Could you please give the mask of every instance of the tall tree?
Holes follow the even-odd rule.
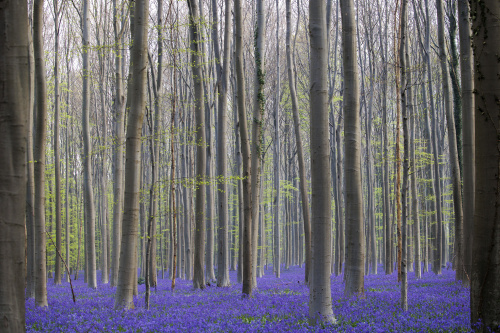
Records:
[[[131,55],[131,80],[129,84],[127,93],[130,107],[127,122],[126,147],[124,207],[122,226],[120,262],[117,289],[115,299],[115,309],[134,309],[133,296],[134,288],[137,284],[136,280],[137,274],[137,254],[139,207],[139,199],[141,171],[141,133],[145,109],[145,99],[147,55],[147,36],[148,26],[149,0],[136,0],[131,10],[133,14],[133,21]]]
[[[90,102],[89,81],[90,70],[89,69],[89,54],[90,50],[89,43],[89,5],[88,0],[83,0],[82,37],[82,74],[83,78],[82,99],[82,120],[83,142],[84,187],[85,209],[85,221],[87,233],[86,242],[86,257],[88,277],[88,287],[95,289],[97,287],[96,264],[95,233],[95,210],[93,189],[92,156],[92,152],[90,132],[90,113],[89,106]]]
[[[464,253],[463,258],[465,273],[470,279],[471,272],[473,223],[474,213],[474,186],[475,180],[474,176],[475,172],[474,167],[475,155],[474,108],[474,96],[473,91],[474,87],[473,72],[473,57],[471,47],[471,34],[469,20],[469,5],[467,0],[458,0],[458,13],[460,48],[460,59],[461,81],[463,133],[463,217]]]
[[[255,65],[254,88],[254,103],[252,128],[251,172],[252,176],[251,181],[251,198],[252,226],[252,253],[254,254],[252,258],[253,286],[257,286],[256,278],[257,276],[257,260],[259,220],[260,194],[261,179],[260,175],[263,156],[263,121],[265,105],[264,88],[265,77],[264,68],[265,14],[263,0],[256,0],[256,25],[254,33],[254,51]]]
[[[408,205],[407,201],[408,195],[409,167],[409,141],[408,118],[408,104],[411,103],[410,95],[408,95],[409,82],[407,79],[407,69],[409,65],[406,62],[406,51],[407,37],[406,33],[407,29],[407,0],[402,0],[400,15],[400,41],[399,52],[400,78],[399,91],[401,99],[403,126],[403,147],[404,151],[403,156],[403,178],[401,198],[402,206],[402,213],[401,217],[402,221],[401,232],[401,250],[400,265],[401,269],[400,273],[401,281],[401,306],[404,312],[408,310],[408,304],[407,295],[408,291],[407,270],[407,233]]]
[[[500,16],[500,2],[492,0],[471,1],[473,48],[475,71],[474,87],[476,92],[475,109],[475,197],[472,260],[471,293],[471,320],[472,326],[481,320],[483,332],[498,332],[500,328],[499,322],[500,314],[500,224],[499,208],[500,204],[500,180],[499,176],[500,168],[500,155],[498,138],[500,134],[500,111],[498,107],[498,96],[500,96],[500,82],[498,76],[500,72],[500,63],[498,57],[498,51],[500,47],[500,26],[497,21]]]
[[[359,114],[359,106],[360,102],[358,65],[356,59],[357,50],[356,43],[356,27],[353,0],[341,0],[343,55],[344,87],[344,113],[345,159],[345,187],[347,258],[345,269],[346,280],[345,291],[346,295],[364,294],[364,273],[365,245],[361,180],[361,126]]]
[[[121,222],[123,214],[123,155],[124,131],[125,109],[125,97],[123,92],[122,65],[122,46],[124,25],[119,24],[121,15],[116,2],[118,0],[113,0],[113,17],[115,64],[115,89],[113,115],[114,132],[113,161],[113,192],[114,196],[113,207],[113,231],[111,270],[111,286],[116,286],[118,281],[119,262],[120,258],[121,230]]]
[[[57,250],[62,252],[62,235],[61,188],[60,152],[60,104],[59,71],[59,46],[60,24],[60,17],[63,6],[59,6],[58,0],[53,0],[54,20],[54,44],[54,133],[53,137],[54,157],[55,181],[55,211],[56,233],[55,269],[54,276],[54,284],[61,284],[62,279],[61,268],[61,257],[57,254]]]
[[[453,193],[455,232],[455,238],[454,242],[455,250],[455,260],[457,264],[457,279],[461,280],[465,279],[463,263],[463,225],[462,202],[462,195],[460,169],[457,141],[455,122],[450,93],[449,75],[444,32],[444,17],[442,0],[436,0],[437,15],[438,23],[438,34],[439,56],[441,71],[442,87],[448,134],[448,142],[450,158]]]
[[[332,241],[331,237],[332,223],[330,186],[331,182],[330,165],[328,95],[327,70],[328,66],[326,16],[326,2],[319,0],[310,0],[309,5],[310,64],[310,127],[311,157],[312,233],[311,275],[309,285],[309,314],[311,323],[322,321],[331,322],[335,321],[332,308],[330,275],[331,269],[331,257]],[[343,27],[347,28],[344,21],[346,13],[352,14],[352,0],[342,2],[342,11]]]
[[[30,102],[25,93],[30,91],[30,70],[29,66],[27,2],[10,2],[3,3],[0,7],[0,76],[0,85],[2,89],[0,108],[0,156],[0,172],[1,176],[0,187],[0,207],[2,211],[2,217],[0,224],[0,312],[2,332],[10,333],[25,332],[25,321],[25,238],[26,174],[26,166],[27,124]]]
[[[279,14],[276,16],[276,58],[277,76],[274,117],[274,150],[273,154],[274,166],[274,188],[275,192],[274,197],[274,222],[273,220],[274,225],[273,229],[274,235],[274,249],[273,266],[274,272],[277,278],[280,278],[281,273],[280,232],[280,174],[280,151],[279,128],[279,118],[280,96],[280,64],[279,57],[280,53],[279,40],[279,33],[280,25]],[[279,0],[276,0],[276,12],[279,13],[279,4]],[[288,10],[287,12],[287,18],[288,16]],[[289,1],[287,1],[288,6]]]
[[[45,208],[45,145],[47,133],[46,123],[47,119],[47,85],[46,80],[42,29],[43,25],[43,0],[36,0],[33,4],[33,41],[35,61],[35,79],[36,99],[35,103],[36,107],[35,111],[36,117],[34,148],[34,154],[35,194],[35,287],[35,301],[38,306],[43,307],[48,307],[46,283],[47,285],[46,263]]]
[[[243,253],[242,257],[243,265],[243,280],[242,293],[248,296],[252,296],[252,282],[253,280],[252,276],[253,272],[252,267],[252,255],[256,255],[252,251],[251,241],[252,237],[252,221],[251,192],[250,145],[246,116],[245,84],[244,69],[243,65],[244,61],[243,56],[243,26],[241,8],[241,0],[234,0],[235,41],[235,67],[237,86],[238,113],[241,145],[241,153],[243,169],[242,174],[243,181],[242,182],[243,216],[240,215],[240,228],[243,228],[243,245],[240,249]]]
[[[203,94],[202,59],[200,45],[201,31],[198,4],[197,0],[188,0],[189,14],[190,47],[191,55],[190,63],[194,85],[195,122],[196,142],[196,184],[195,195],[196,199],[195,206],[195,242],[193,287],[196,289],[203,289],[205,285],[204,262],[205,236],[205,187],[204,183],[205,179],[206,155],[205,117],[203,107]]]
[[[297,95],[295,87],[295,73],[293,69],[292,59],[291,40],[291,9],[290,0],[286,0],[286,44],[287,64],[289,87],[292,106],[292,112],[294,124],[295,136],[300,179],[300,190],[302,202],[302,207],[305,241],[305,252],[306,256],[305,265],[305,281],[308,282],[309,277],[311,254],[311,226],[308,195],[306,174],[300,127]]]
[[[225,0],[223,59],[220,59],[220,55],[218,43],[218,18],[216,1],[212,0],[212,7],[214,20],[213,27],[213,31],[215,51],[215,57],[220,60],[217,63],[217,69],[218,77],[217,81],[218,101],[217,155],[218,201],[218,223],[217,286],[222,287],[229,286],[229,265],[228,210],[227,162],[226,134],[227,124],[227,95],[229,79],[230,51],[231,32],[230,34],[231,1]]]

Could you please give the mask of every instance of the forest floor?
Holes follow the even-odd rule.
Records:
[[[292,331],[331,332],[469,332],[469,289],[455,282],[455,273],[450,269],[443,269],[443,274],[438,276],[426,272],[420,280],[416,280],[414,272],[409,274],[408,311],[404,313],[400,308],[400,286],[397,282],[397,274],[385,275],[381,266],[378,275],[365,276],[365,298],[344,298],[342,276],[332,278],[332,294],[333,312],[337,320],[337,324],[312,326],[308,325],[308,289],[304,282],[304,268],[293,267],[283,271],[280,279],[275,278],[272,271],[266,271],[264,277],[258,279],[258,289],[251,299],[241,297],[241,284],[236,283],[236,272],[230,272],[232,287],[218,288],[213,284],[202,290],[193,290],[191,281],[177,279],[175,293],[170,292],[171,279],[158,279],[158,287],[151,292],[151,309],[146,311],[144,301],[145,285],[139,285],[139,295],[135,300],[135,310],[125,312],[113,310],[115,288],[100,283],[97,290],[88,289],[81,279],[73,282],[77,302],[73,304],[69,282],[55,287],[49,280],[48,291],[48,308],[36,308],[33,298],[26,301],[26,326],[28,332],[228,332],[288,332]]]

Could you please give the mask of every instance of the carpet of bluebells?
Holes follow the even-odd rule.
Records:
[[[144,285],[139,285],[139,295],[135,300],[135,311],[114,311],[113,306],[115,288],[100,284],[97,290],[88,289],[82,280],[73,281],[76,297],[76,305],[72,300],[69,282],[56,287],[48,282],[49,308],[37,308],[32,299],[27,300],[26,324],[28,332],[244,332],[288,332],[292,331],[311,332],[469,332],[469,289],[454,281],[454,271],[444,269],[442,275],[436,276],[432,273],[425,273],[422,279],[416,281],[414,273],[409,273],[408,312],[403,312],[399,307],[400,289],[396,274],[386,276],[380,266],[379,275],[370,275],[365,278],[366,298],[345,298],[343,294],[344,287],[341,276],[331,278],[333,311],[337,320],[336,324],[309,326],[308,321],[308,289],[304,282],[304,268],[295,267],[282,271],[281,279],[276,279],[271,271],[266,271],[266,275],[258,280],[258,289],[252,298],[241,298],[241,284],[236,283],[236,272],[231,272],[232,287],[218,288],[213,285],[201,290],[193,290],[191,281],[177,280],[175,292],[170,291],[171,281],[159,279],[156,291],[152,289],[150,310],[144,310]]]

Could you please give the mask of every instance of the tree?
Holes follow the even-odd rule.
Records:
[[[2,218],[0,222],[0,298],[0,317],[2,321],[2,332],[15,333],[25,331],[25,296],[24,292],[25,282],[25,226],[26,192],[27,124],[30,102],[29,98],[25,98],[25,92],[31,91],[30,80],[28,32],[27,2],[5,2],[0,7],[0,72],[0,84],[3,88],[0,106],[0,156],[0,172],[1,176],[0,187],[0,205],[2,213]]]
[[[311,221],[312,229],[311,273],[309,289],[309,313],[311,324],[320,321],[335,322],[332,307],[330,278],[332,241],[331,236],[332,223],[330,186],[331,182],[330,165],[329,130],[328,114],[327,51],[326,9],[326,2],[319,0],[310,0],[309,7],[310,61],[310,131],[311,153],[311,173],[312,217]],[[354,14],[346,10],[352,10],[352,1],[348,0],[342,3],[342,17],[344,21],[346,13]]]
[[[57,0],[54,0],[53,4],[54,10],[54,35],[55,41],[54,58],[54,134],[53,138],[54,146],[55,187],[55,205],[56,237],[56,247],[57,251],[62,251],[62,247],[61,194],[61,182],[60,159],[60,127],[59,129],[60,117],[59,68],[59,44],[60,22],[60,17],[63,6],[59,7]],[[55,253],[55,263],[54,284],[61,284],[62,279],[61,268],[61,257]]]
[[[264,86],[265,81],[264,64],[265,16],[263,0],[256,0],[256,25],[254,33],[254,48],[255,66],[254,89],[254,104],[252,126],[252,132],[251,169],[251,201],[252,223],[252,236],[251,240],[252,246],[252,274],[253,287],[256,287],[258,246],[260,194],[261,178],[261,167],[263,156],[263,120],[265,107]]]
[[[115,299],[115,309],[134,309],[133,296],[134,288],[137,284],[136,280],[137,272],[137,251],[138,233],[139,205],[141,149],[141,133],[145,109],[145,99],[147,55],[147,41],[149,0],[136,0],[131,10],[133,14],[133,21],[131,55],[131,79],[127,92],[130,108],[127,121],[126,150],[124,208],[122,226],[120,262],[117,289]]]
[[[33,41],[35,61],[35,66],[36,114],[34,158],[35,190],[35,256],[35,301],[38,306],[43,307],[48,307],[46,283],[47,284],[46,264],[45,207],[45,144],[47,133],[46,125],[47,117],[47,92],[44,61],[42,26],[43,22],[43,0],[36,0],[33,4]]]
[[[217,190],[218,194],[219,222],[218,230],[217,279],[217,286],[222,287],[229,286],[229,250],[228,227],[228,197],[227,174],[227,151],[226,144],[227,112],[227,97],[229,78],[230,52],[230,46],[231,36],[230,32],[231,2],[226,0],[225,5],[224,41],[223,50],[223,66],[220,60],[217,62],[218,72],[217,87],[219,99],[218,100],[218,118],[217,163],[218,185]],[[215,51],[216,57],[220,59],[218,43],[217,22],[218,22],[217,7],[216,1],[212,0],[212,7],[214,20],[213,29]]]
[[[298,106],[298,101],[295,86],[295,73],[293,69],[292,59],[291,40],[291,9],[290,0],[286,0],[286,11],[286,43],[287,65],[289,85],[292,105],[292,113],[293,117],[298,161],[300,178],[300,190],[302,202],[302,208],[305,239],[305,252],[306,256],[305,265],[305,281],[308,282],[309,278],[311,255],[311,223],[310,216],[306,174],[302,144],[302,139],[300,129]]]
[[[85,207],[85,223],[87,231],[86,244],[86,255],[88,278],[88,287],[95,289],[97,288],[96,263],[95,234],[95,210],[93,188],[92,165],[92,154],[91,150],[89,108],[90,99],[89,84],[89,53],[90,49],[89,44],[89,7],[88,0],[83,0],[82,38],[82,72],[83,77],[82,100],[82,120],[83,142],[84,187]]]
[[[196,143],[196,172],[195,176],[196,184],[195,195],[196,199],[195,206],[195,242],[193,287],[196,289],[203,289],[205,285],[204,262],[205,236],[205,178],[206,154],[205,117],[203,107],[203,90],[202,63],[202,58],[200,54],[200,34],[201,34],[198,4],[196,0],[188,0],[191,60],[190,60],[194,85],[195,121]]]
[[[500,112],[498,106],[498,96],[500,96],[500,82],[498,76],[500,69],[498,54],[500,47],[500,27],[497,22],[500,15],[500,3],[494,0],[470,1],[471,8],[473,45],[475,72],[474,84],[476,97],[475,103],[475,197],[472,260],[471,293],[471,322],[473,326],[481,319],[482,332],[499,331],[500,305],[500,236],[500,217],[498,213],[500,202],[500,180],[499,176],[500,168],[500,153],[498,146]]]
[[[474,175],[475,147],[474,116],[474,96],[473,91],[474,87],[473,72],[473,57],[471,47],[471,34],[469,20],[469,6],[467,0],[458,0],[458,6],[460,50],[461,85],[463,132],[463,216],[464,253],[463,257],[465,274],[470,278],[471,272],[473,223],[474,213],[474,186],[475,180]]]
[[[122,65],[122,50],[123,32],[124,26],[120,27],[119,20],[120,14],[116,2],[118,0],[113,0],[113,18],[114,38],[115,66],[115,89],[113,114],[114,126],[113,173],[113,191],[114,195],[113,208],[113,238],[111,268],[111,286],[117,286],[118,278],[121,238],[121,222],[123,214],[123,150],[122,145],[124,141],[125,100],[123,92]]]
[[[242,293],[248,296],[252,296],[252,284],[253,278],[252,261],[252,249],[251,245],[252,233],[251,189],[250,185],[251,181],[250,156],[250,144],[246,117],[245,82],[243,62],[243,29],[241,8],[241,4],[240,0],[234,0],[235,41],[235,67],[237,86],[238,106],[237,104],[239,123],[241,146],[241,153],[243,168],[242,174],[243,206],[243,216],[240,215],[240,228],[243,228],[243,245],[240,249],[243,253],[242,257],[243,265],[243,280]]]
[[[453,192],[455,231],[455,256],[457,279],[462,280],[466,277],[464,276],[463,257],[463,232],[462,195],[460,169],[455,122],[450,95],[449,79],[448,62],[446,54],[444,31],[444,18],[442,0],[436,0],[437,15],[438,21],[438,34],[439,56],[441,68],[441,75],[443,96],[445,109],[445,113],[447,121],[448,139],[448,144],[450,152],[450,156]]]
[[[357,52],[356,41],[356,25],[354,17],[354,5],[353,0],[341,0],[343,55],[344,87],[344,113],[345,159],[345,188],[347,257],[345,269],[346,281],[345,293],[349,296],[357,294],[364,294],[364,261],[365,253],[362,194],[361,183],[361,125],[359,115],[359,77],[356,56]]]

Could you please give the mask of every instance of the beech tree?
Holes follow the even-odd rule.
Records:
[[[309,290],[309,313],[311,324],[320,321],[335,322],[332,307],[330,278],[331,266],[331,253],[332,243],[331,234],[332,222],[330,184],[331,184],[330,161],[328,110],[327,55],[326,4],[320,0],[310,0],[309,5],[309,26],[311,59],[310,64],[310,130],[311,152],[311,210],[312,214],[311,271]],[[351,4],[349,0],[342,2],[342,18],[347,20],[346,15],[353,15]],[[343,20],[343,28],[347,28]]]
[[[122,226],[120,263],[115,303],[115,309],[134,309],[133,297],[134,289],[137,285],[137,254],[139,207],[141,144],[141,133],[145,109],[146,94],[145,96],[147,56],[147,40],[149,5],[149,0],[136,0],[131,10],[133,14],[133,21],[131,55],[131,81],[129,85],[127,94],[129,101],[130,108],[127,121],[126,148],[124,207]]]
[[[500,111],[498,107],[498,97],[500,93],[498,50],[500,49],[500,27],[497,22],[500,15],[500,2],[493,0],[480,1],[470,1],[470,9],[472,20],[473,49],[475,69],[474,87],[476,95],[474,112],[475,119],[475,196],[472,259],[471,292],[471,320],[472,328],[481,320],[481,326],[478,330],[483,332],[498,331],[500,328],[498,320],[500,316],[500,259],[500,240],[499,236],[500,220],[498,213],[498,208],[500,204],[499,179],[500,153],[498,149],[498,140],[500,124]]]
[[[25,332],[25,321],[25,246],[26,172],[28,117],[30,110],[30,101],[24,93],[31,91],[30,81],[27,2],[11,2],[3,3],[0,7],[0,71],[0,84],[2,91],[0,106],[0,153],[1,157],[0,162],[0,206],[2,213],[0,225],[0,313],[2,332],[10,333]]]

